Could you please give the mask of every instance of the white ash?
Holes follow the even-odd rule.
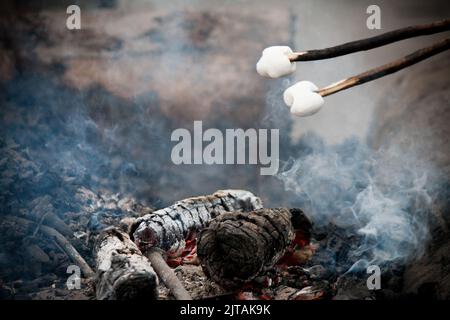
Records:
[[[208,223],[212,219],[224,212],[235,211],[251,211],[262,208],[262,203],[261,199],[253,195],[251,192],[243,190],[219,190],[212,195],[188,198],[177,202],[172,206],[155,211],[136,220],[133,236],[134,240],[142,251],[155,247],[162,249],[170,256],[178,256],[183,250],[186,244],[186,240],[192,237]]]

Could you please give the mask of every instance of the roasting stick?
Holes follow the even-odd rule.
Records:
[[[257,72],[262,76],[268,78],[277,78],[288,75],[296,71],[296,61],[308,61],[326,59],[332,58],[356,52],[368,50],[406,39],[421,36],[429,35],[446,31],[450,31],[450,18],[445,20],[423,25],[412,26],[392,31],[373,37],[350,42],[340,45],[323,49],[297,52],[293,52],[291,48],[287,46],[272,46],[264,49],[261,56],[256,65]]]
[[[320,89],[316,92],[323,97],[327,96],[352,87],[374,80],[396,72],[444,51],[450,49],[450,37],[425,48],[416,51],[399,59],[376,68],[371,69],[363,73],[337,82],[326,87]]]
[[[450,19],[447,19],[427,24],[412,26],[391,31],[377,36],[350,42],[332,47],[322,49],[297,52],[294,52],[289,55],[289,59],[291,62],[300,61],[309,61],[327,59],[362,51],[373,49],[379,47],[399,41],[415,37],[428,35],[448,31],[450,30]]]
[[[192,298],[188,292],[184,287],[174,272],[167,264],[165,260],[162,255],[161,250],[157,248],[154,248],[145,253],[153,268],[157,274],[174,296],[178,300],[192,300]]]
[[[286,89],[283,95],[284,102],[290,109],[291,113],[297,116],[303,117],[312,115],[316,113],[321,109],[325,102],[323,97],[328,96],[343,90],[389,75],[419,62],[444,51],[450,49],[450,38],[438,42],[428,47],[419,50],[392,62],[369,70],[358,75],[347,78],[320,89],[314,83],[307,81],[301,81]]]
[[[450,30],[450,18],[425,25],[413,26],[396,30],[377,36],[347,43],[329,48],[299,52],[293,52],[289,46],[271,46],[263,50],[261,56],[256,65],[256,72],[266,78],[277,78],[291,74],[296,71],[296,62],[326,59],[371,49],[409,38],[442,32]],[[300,81],[285,90],[282,98],[292,114],[301,117],[310,116],[318,112],[324,104],[324,97],[335,93],[385,76],[396,72],[446,50],[450,49],[450,37],[428,47],[421,49],[402,58],[352,77],[342,80],[320,89],[313,83],[309,81]]]

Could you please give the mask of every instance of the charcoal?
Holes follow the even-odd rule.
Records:
[[[39,246],[35,244],[30,244],[32,245],[27,246],[27,253],[31,260],[34,261],[42,263],[48,263],[50,262],[50,258],[49,257]]]
[[[334,300],[374,300],[376,296],[375,290],[369,290],[367,286],[366,281],[362,281],[360,277],[349,274],[345,275],[339,276],[336,282],[337,291]]]

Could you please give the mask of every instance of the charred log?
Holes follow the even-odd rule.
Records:
[[[133,237],[135,242],[143,252],[155,247],[162,249],[170,256],[176,256],[185,248],[186,240],[195,236],[195,234],[206,226],[210,220],[225,212],[236,211],[250,211],[262,208],[262,204],[261,200],[250,192],[242,190],[221,190],[212,195],[195,197],[182,200],[167,208],[161,209],[137,219],[134,228]]]
[[[135,244],[126,233],[115,228],[111,228],[104,230],[97,241],[96,250],[96,262],[97,266],[96,285],[96,297],[100,300],[123,300],[146,299],[156,299],[158,295],[157,292],[158,279],[148,259],[142,255],[140,251]]]
[[[51,197],[47,195],[33,200],[31,204],[32,208],[30,214],[30,218],[40,224],[43,224],[53,228],[66,237],[70,237],[73,235],[73,231],[70,228],[54,211],[55,209],[51,203]]]
[[[2,224],[9,224],[13,228],[19,230],[29,230],[34,227],[34,233],[40,232],[56,242],[73,262],[78,265],[83,273],[87,277],[92,277],[94,273],[91,268],[86,262],[85,260],[65,237],[60,233],[56,230],[48,226],[44,225],[40,225],[26,219],[12,216],[5,216]]]
[[[291,220],[290,210],[281,208],[279,209],[261,209],[250,212],[235,212],[225,213],[213,220],[208,227],[201,231],[198,238],[197,253],[205,273],[225,288],[238,288],[275,264],[283,255],[286,249],[294,240],[294,230]]]

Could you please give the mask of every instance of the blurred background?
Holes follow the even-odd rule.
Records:
[[[370,251],[370,258],[352,257],[348,268],[358,261],[375,262],[417,259],[406,272],[401,290],[416,291],[424,283],[432,283],[432,295],[448,298],[450,280],[448,270],[449,235],[448,178],[450,159],[448,133],[450,88],[449,53],[441,54],[391,76],[327,97],[323,111],[309,118],[293,118],[282,102],[283,90],[299,80],[309,80],[321,87],[398,58],[448,35],[444,34],[413,39],[373,50],[328,60],[298,63],[296,74],[279,80],[267,80],[257,75],[255,65],[263,48],[273,45],[288,45],[297,50],[317,49],[383,33],[396,28],[438,20],[450,17],[450,2],[442,0],[418,1],[413,0],[385,1],[319,0],[285,1],[251,0],[166,1],[136,0],[56,1],[3,1],[0,5],[0,138],[1,156],[0,202],[2,214],[32,215],[37,199],[45,198],[60,218],[76,224],[74,197],[81,188],[128,197],[157,208],[189,196],[213,193],[216,189],[244,188],[261,197],[267,207],[301,206],[319,226],[332,222],[372,239],[376,245],[358,247],[364,252]],[[280,130],[280,173],[276,176],[260,176],[258,165],[173,165],[170,159],[172,131],[177,128],[192,129],[193,120],[203,120],[203,128],[276,128]],[[66,7],[77,3],[81,8],[81,30],[66,30]],[[377,4],[381,9],[381,31],[366,28],[367,6]],[[0,258],[4,271],[10,261],[8,249],[3,249]],[[5,271],[3,279],[15,278]],[[93,217],[84,217],[91,225]]]

